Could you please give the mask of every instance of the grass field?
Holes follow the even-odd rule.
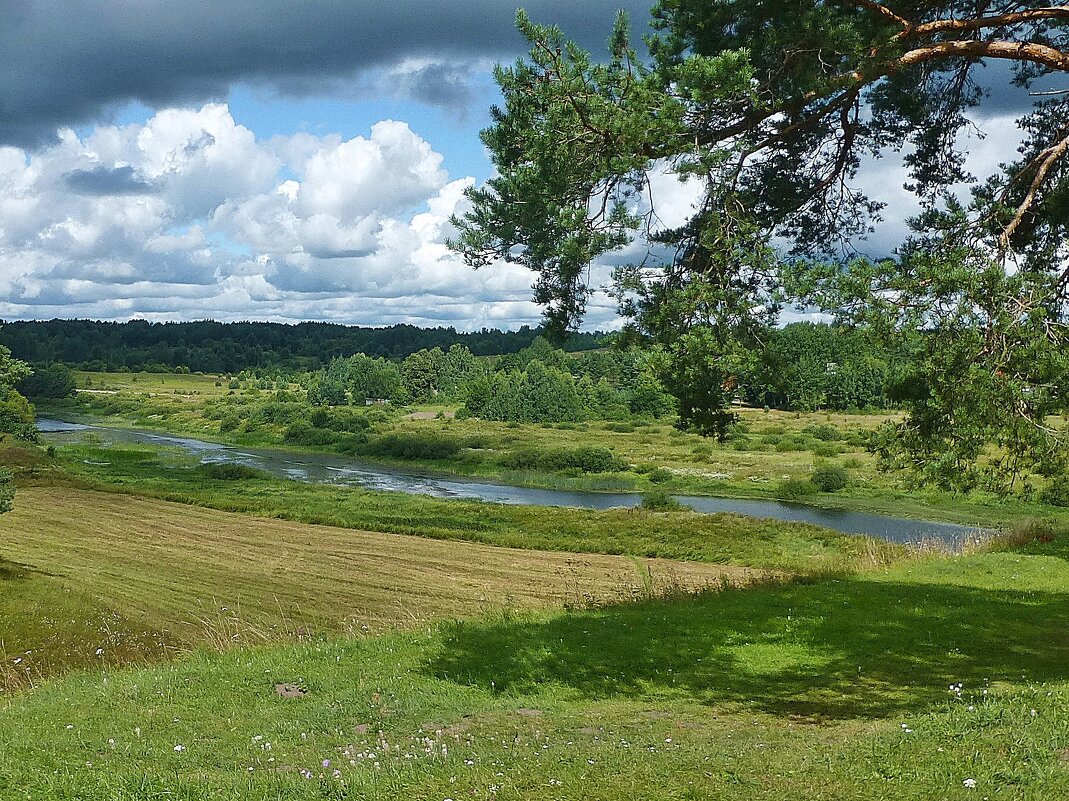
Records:
[[[303,484],[254,476],[225,480],[169,448],[62,445],[55,454],[0,442],[0,460],[18,471],[17,509],[0,518],[0,798],[69,801],[388,799],[427,801],[690,800],[972,799],[1038,801],[1069,798],[1069,530],[1053,521],[969,555],[915,552],[801,525],[693,513],[508,507]],[[665,427],[631,432],[501,427],[492,437],[545,436],[544,444],[619,436],[613,451],[664,446],[665,464],[679,465],[687,441]],[[141,424],[201,423],[199,394],[220,391],[201,377],[165,376]],[[856,503],[895,505],[893,491],[851,488]],[[469,421],[403,420],[394,414],[387,426],[468,426]],[[1003,519],[1018,517],[1027,504],[985,507]],[[174,403],[186,410],[169,418],[158,410]],[[746,450],[724,458],[758,458]]]
[[[873,573],[801,582],[779,582],[694,596],[573,611],[500,614],[372,638],[329,640],[205,653],[152,668],[79,672],[0,705],[0,797],[44,799],[462,799],[1033,799],[1041,801],[1069,796],[1069,573],[1065,538],[1018,551],[916,561]]]
[[[647,595],[669,588],[692,589],[726,580],[745,583],[752,573],[746,568],[618,557],[516,550],[261,519],[153,500],[60,487],[30,487],[19,492],[17,510],[0,517],[0,634],[4,649],[0,673],[8,687],[24,685],[73,666],[112,665],[153,659],[205,643],[216,645],[342,633],[363,634],[445,618],[548,606],[577,605]]]

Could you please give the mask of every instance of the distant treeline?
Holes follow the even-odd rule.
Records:
[[[311,322],[292,325],[260,322],[222,323],[208,321],[181,323],[152,323],[140,320],[121,323],[80,320],[54,320],[37,322],[7,322],[0,325],[0,344],[8,346],[15,357],[34,364],[64,363],[72,368],[95,371],[138,371],[161,372],[179,369],[209,373],[234,373],[250,369],[280,369],[293,372],[325,369],[334,358],[361,354],[400,360],[418,351],[437,347],[446,350],[454,344],[464,345],[474,355],[511,355],[531,345],[540,331],[526,326],[514,331],[487,329],[466,334],[451,328],[422,328],[401,324],[380,329]],[[563,345],[566,351],[580,351],[598,348],[602,334],[576,333]]]

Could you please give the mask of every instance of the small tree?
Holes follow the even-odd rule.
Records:
[[[4,406],[12,407],[11,418],[18,418],[12,432],[25,438],[25,433],[35,434],[32,409],[26,402],[13,388],[16,383],[26,378],[32,372],[26,364],[13,358],[10,351],[6,347],[0,346],[0,394],[4,399]],[[4,468],[0,468],[0,514],[10,511],[13,504],[15,492],[12,473]],[[0,409],[0,430],[5,430],[3,416],[3,409]]]

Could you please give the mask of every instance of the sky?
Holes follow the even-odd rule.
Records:
[[[150,0],[0,0],[0,290],[0,319],[90,318],[94,319],[327,321],[363,325],[450,325],[463,330],[538,324],[541,312],[531,300],[532,273],[504,262],[475,272],[446,248],[451,216],[465,209],[464,189],[488,179],[492,168],[478,136],[499,96],[490,74],[494,63],[514,61],[525,49],[514,27],[515,6],[506,0],[391,0],[228,0],[225,4]],[[637,33],[645,31],[649,0],[527,0],[523,5],[536,21],[554,23],[589,49],[602,50],[618,7],[630,12]],[[912,206],[897,159],[867,164],[864,185],[871,195],[889,203],[885,221],[870,240],[876,251],[898,243]],[[1012,109],[997,109],[987,122],[988,138],[967,143],[980,170],[1012,157],[1015,144]],[[662,175],[654,193],[665,225],[683,221],[696,189]],[[584,328],[604,330],[618,325],[613,304],[603,292],[591,300]],[[595,274],[607,278],[608,262]]]

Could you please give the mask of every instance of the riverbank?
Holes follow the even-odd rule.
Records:
[[[865,446],[867,435],[888,415],[798,414],[741,409],[742,423],[729,442],[720,444],[674,429],[668,421],[542,425],[450,419],[447,407],[420,407],[426,413],[414,419],[409,409],[341,409],[349,425],[359,422],[359,436],[321,428],[312,432],[324,443],[314,448],[287,441],[286,425],[270,420],[294,410],[271,399],[275,393],[228,389],[216,377],[137,374],[81,374],[79,382],[92,381],[99,394],[39,406],[42,413],[99,425],[142,428],[243,448],[265,448],[296,454],[353,454],[353,444],[360,436],[373,442],[392,438],[387,448],[360,447],[359,462],[435,476],[488,480],[513,486],[565,492],[638,493],[661,492],[678,495],[774,501],[802,501],[807,507],[951,523],[976,528],[1002,528],[1026,518],[1065,516],[1065,511],[1015,498],[1007,499],[978,492],[963,496],[930,489],[910,489],[897,485],[899,477],[878,472]],[[620,467],[587,473],[577,469],[538,470],[540,457],[579,449],[604,449]],[[846,487],[834,492],[819,492],[807,481],[817,467],[841,468],[847,477]],[[390,451],[405,452],[405,458],[390,457]],[[444,448],[450,456],[432,456]],[[225,421],[242,420],[235,428]]]
[[[644,504],[646,497],[633,493],[538,489],[513,486],[489,481],[457,481],[410,467],[390,469],[331,454],[232,447],[186,437],[110,427],[96,427],[46,419],[38,422],[45,438],[58,443],[129,444],[176,448],[208,464],[233,465],[252,476],[258,471],[271,477],[311,483],[357,487],[367,490],[403,492],[444,499],[476,500],[513,505],[567,507],[589,509],[633,508]],[[986,533],[978,529],[919,520],[824,509],[802,504],[787,504],[775,501],[705,497],[673,496],[674,503],[701,513],[728,513],[822,526],[844,533],[870,536],[902,544],[938,541],[956,550]]]

